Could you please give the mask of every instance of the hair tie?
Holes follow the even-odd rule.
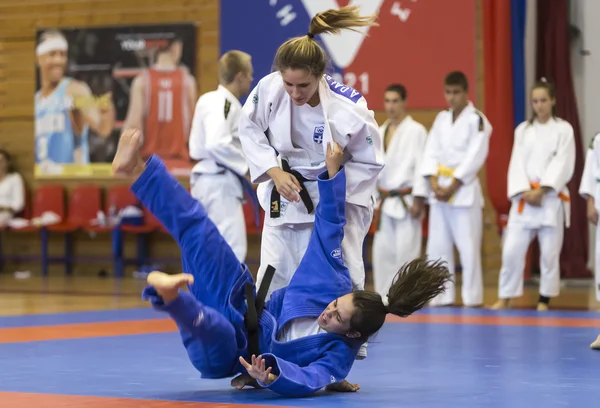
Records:
[[[310,39],[314,39],[314,34],[313,34],[309,32],[306,34]]]

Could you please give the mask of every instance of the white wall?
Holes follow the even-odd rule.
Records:
[[[600,0],[571,0],[571,21],[581,29],[582,33],[581,38],[576,42],[572,44],[572,63],[573,77],[579,113],[583,141],[586,148],[594,135],[600,131],[600,23]],[[594,235],[590,229],[590,240],[591,248],[594,248]],[[583,56],[579,51],[583,48],[589,51],[591,55]],[[593,267],[594,251],[590,251],[590,267]]]

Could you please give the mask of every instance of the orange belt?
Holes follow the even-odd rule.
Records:
[[[524,211],[525,202],[524,198],[519,199],[518,209],[518,213],[520,214]],[[569,196],[568,196],[561,192],[559,192],[558,196],[561,200],[565,202],[569,202],[570,200]],[[531,182],[530,184],[531,188],[536,190],[540,188],[540,183],[538,182]]]

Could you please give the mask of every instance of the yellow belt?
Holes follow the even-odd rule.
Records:
[[[438,164],[437,170],[437,174],[438,176],[449,177],[449,178],[453,177],[455,169],[453,168],[447,167],[441,164]]]
[[[437,171],[437,176],[452,178],[454,175],[455,168],[447,167],[441,164],[438,164]],[[454,199],[454,195],[453,195],[449,198],[448,203],[453,203]]]

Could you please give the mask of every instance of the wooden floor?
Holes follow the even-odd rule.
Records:
[[[142,279],[127,278],[120,280],[111,278],[89,277],[76,277],[55,276],[45,279],[35,276],[25,279],[16,279],[11,273],[0,274],[0,316],[103,310],[112,310],[148,307],[148,304],[141,299],[141,292],[146,282]],[[550,308],[572,310],[600,310],[600,303],[596,302],[591,282],[574,284],[564,281],[560,297],[552,300]],[[534,308],[538,295],[536,283],[532,282],[526,286],[524,296],[515,302],[516,308]],[[489,305],[496,300],[497,286],[487,286],[484,294],[485,304]]]

